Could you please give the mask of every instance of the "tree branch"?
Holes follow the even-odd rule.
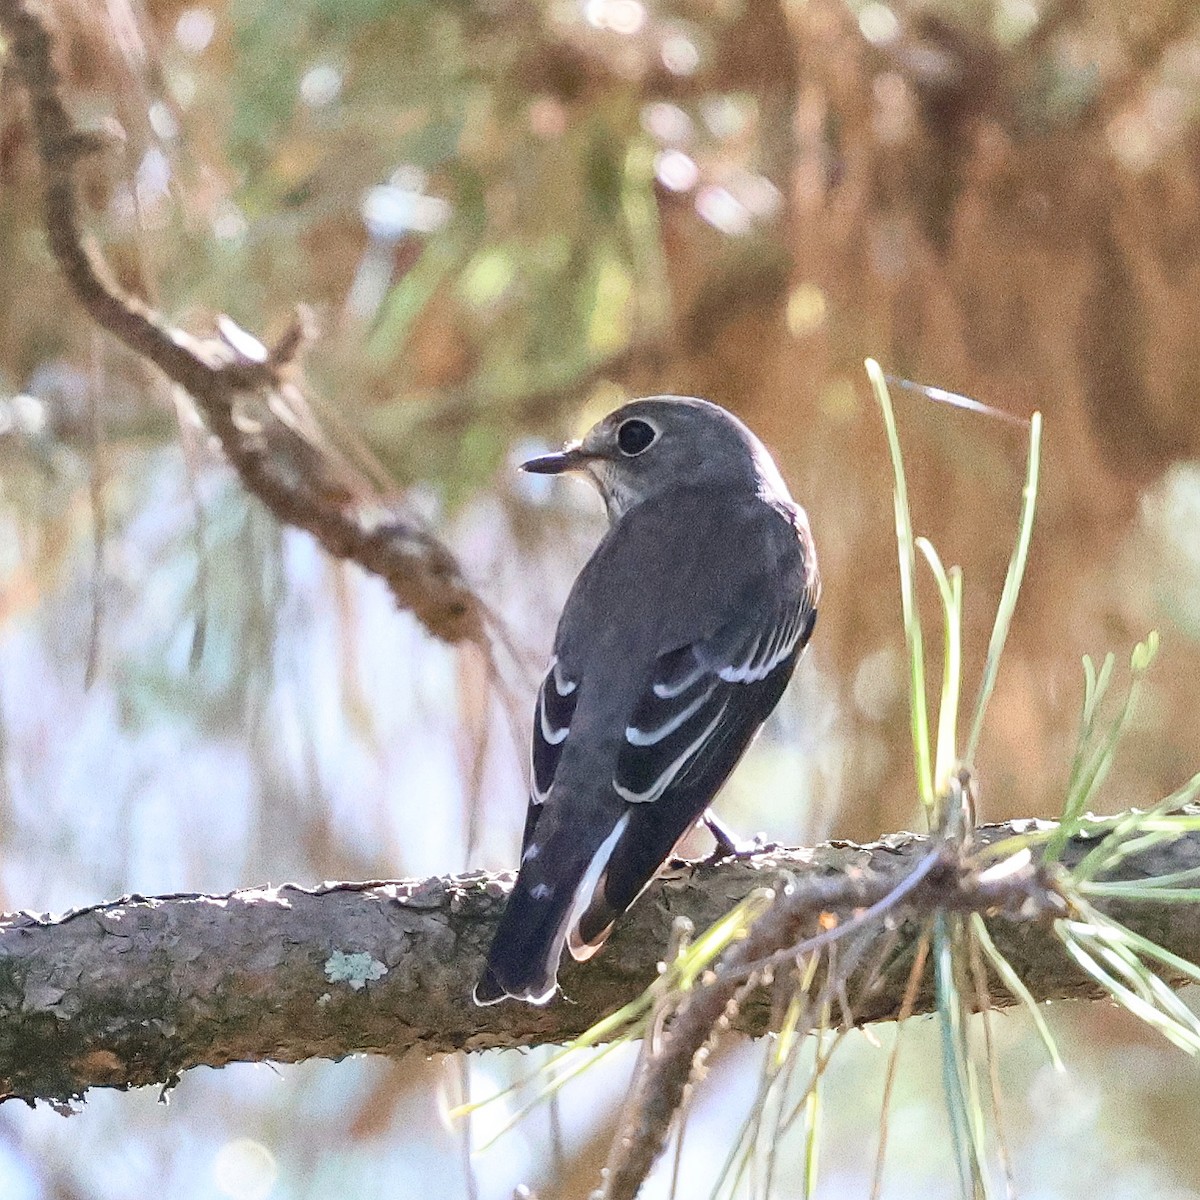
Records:
[[[9,54],[29,97],[31,118],[46,185],[44,216],[50,247],[73,293],[95,322],[189,393],[248,491],[258,497],[281,522],[309,531],[333,557],[348,559],[383,578],[400,606],[412,611],[431,633],[447,642],[484,641],[485,612],[449,550],[412,516],[381,496],[364,469],[337,453],[320,431],[299,386],[296,362],[307,338],[304,320],[298,318],[271,352],[227,321],[218,340],[202,341],[169,324],[163,316],[117,287],[84,229],[76,175],[81,159],[106,147],[102,136],[77,130],[63,102],[60,76],[53,60],[54,42],[42,15],[29,0],[0,0],[0,29],[9,43]]]
[[[705,866],[678,865],[656,882],[621,923],[603,953],[588,964],[564,966],[564,996],[542,1009],[514,1003],[479,1009],[468,1000],[507,891],[507,877],[479,873],[420,881],[253,889],[220,896],[130,897],[53,919],[20,913],[0,921],[0,1092],[25,1099],[68,1100],[92,1087],[170,1084],[189,1067],[247,1061],[338,1058],[357,1051],[397,1055],[558,1043],[569,1039],[640,992],[653,978],[677,916],[705,928],[753,889],[788,882],[789,892],[767,917],[788,922],[793,932],[818,928],[822,913],[851,919],[855,911],[908,877],[929,847],[927,839],[903,833],[869,846],[839,843]],[[989,919],[994,939],[1038,999],[1096,996],[1096,990],[1072,965],[1043,921],[1000,914]],[[1200,906],[1142,904],[1115,912],[1121,919],[1184,957],[1200,960]],[[905,971],[888,973],[873,990],[849,985],[856,1022],[893,1018],[901,1007]],[[930,878],[891,914],[903,947],[933,902],[963,907],[955,887]],[[1122,864],[1126,878],[1176,870],[1200,862],[1200,833]],[[741,1005],[736,1026],[758,1035],[771,1023],[769,996]],[[1018,823],[980,831],[989,840],[1028,827]],[[923,986],[915,1011],[929,1011],[930,990]]]

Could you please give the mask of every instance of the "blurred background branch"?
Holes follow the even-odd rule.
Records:
[[[335,557],[351,560],[383,577],[399,605],[412,611],[432,634],[449,642],[484,642],[484,612],[451,553],[416,519],[379,491],[378,483],[338,452],[313,417],[300,385],[298,358],[307,335],[299,316],[270,351],[226,318],[220,325],[222,339],[203,342],[166,323],[158,313],[114,284],[81,224],[78,175],[80,159],[106,150],[103,134],[78,130],[67,113],[54,60],[54,41],[36,5],[20,0],[0,0],[0,25],[28,95],[36,142],[45,172],[45,222],[51,248],[75,296],[98,325],[154,365],[193,399],[248,491],[263,501],[279,521],[307,530]]]

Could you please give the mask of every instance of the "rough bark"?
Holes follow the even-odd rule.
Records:
[[[190,1067],[241,1061],[287,1061],[367,1052],[394,1055],[562,1043],[634,996],[653,979],[676,917],[686,916],[701,930],[755,888],[790,879],[789,910],[799,929],[812,929],[823,911],[851,915],[864,899],[901,881],[929,847],[925,838],[902,833],[871,845],[832,843],[810,850],[780,851],[714,865],[678,865],[656,882],[621,923],[603,953],[587,965],[567,964],[561,976],[565,996],[542,1008],[513,1003],[478,1009],[468,999],[505,896],[508,877],[479,873],[419,881],[248,889],[223,896],[130,897],[56,918],[18,913],[0,922],[0,1091],[14,1098],[65,1100],[94,1087],[169,1084]],[[1067,959],[1044,922],[991,917],[993,934],[1035,996],[1044,1000],[1096,995]],[[1200,960],[1200,907],[1144,904],[1117,913],[1132,927],[1190,959]],[[1181,869],[1200,863],[1200,833],[1122,864],[1123,878]],[[896,1016],[905,984],[903,969],[854,1001],[854,1018],[863,1023]],[[764,1001],[744,1006],[738,1019],[745,1033],[763,1033],[769,1021],[769,1005]],[[932,901],[925,887],[891,915],[912,925]],[[983,831],[985,838],[1012,833],[1008,824]]]

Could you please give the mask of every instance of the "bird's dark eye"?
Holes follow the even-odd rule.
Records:
[[[617,433],[617,443],[621,452],[627,456],[637,456],[650,447],[658,437],[658,431],[646,421],[634,417],[620,424]]]

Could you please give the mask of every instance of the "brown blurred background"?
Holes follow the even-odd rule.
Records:
[[[431,643],[371,582],[329,563],[250,504],[162,380],[91,329],[53,269],[39,227],[37,170],[11,72],[0,81],[0,884],[6,907],[56,908],[141,891],[510,865],[521,818],[526,707],[564,592],[600,528],[590,494],[526,486],[510,468],[521,448],[567,436],[630,394],[700,394],[738,411],[770,445],[814,524],[826,589],[810,660],[727,797],[731,820],[787,838],[872,835],[915,823],[889,467],[861,359],[1022,416],[1045,413],[1046,451],[1031,562],[978,762],[984,818],[1054,814],[1062,799],[1082,696],[1081,655],[1115,652],[1122,683],[1133,643],[1157,627],[1164,645],[1103,796],[1110,809],[1153,802],[1200,766],[1200,15],[1190,3],[690,0],[240,0],[200,5],[54,0],[64,68],[78,118],[121,131],[119,149],[86,167],[92,229],[122,283],[198,333],[221,311],[262,335],[280,331],[297,301],[314,306],[323,332],[308,361],[309,382],[331,436],[363,440],[454,548],[520,648],[497,695],[482,689],[477,664]],[[249,1141],[277,1163],[267,1195],[321,1195],[330,1145],[275,1129],[284,1101],[335,1126],[355,1104],[363,1163],[436,1161],[457,1197],[455,1134],[429,1133],[418,1155],[411,1130],[435,1119],[429,1069],[349,1064],[188,1082],[205,1155]],[[1021,429],[897,393],[916,527],[966,573],[968,697],[977,680],[1016,525],[1026,444]],[[138,1164],[154,1159],[186,1196],[199,1151],[150,1111],[103,1188],[75,1130],[5,1118],[17,1196],[137,1195]],[[1104,1140],[1107,1084],[1160,1052],[1120,1018],[1099,1010],[1077,1016],[1085,1088],[1051,1107],[1083,1117],[1060,1135],[1131,1161],[1128,1128]],[[545,1139],[509,1156],[482,1193],[555,1176]],[[1128,1193],[1191,1197],[1196,1165],[1157,1146],[1147,1154],[1166,1171]],[[216,1132],[206,1093],[228,1097],[254,1136]],[[88,1107],[102,1142],[132,1109],[120,1096]],[[1040,1195],[1097,1194],[1084,1168],[1046,1185]],[[913,1092],[913,1122],[937,1112],[935,1072]],[[1047,1119],[1031,1118],[1024,1162],[1047,1155]],[[245,1200],[258,1194],[203,1173],[205,1186]],[[927,638],[936,645],[933,587],[927,588]],[[1153,1129],[1179,1135],[1177,1110]]]

